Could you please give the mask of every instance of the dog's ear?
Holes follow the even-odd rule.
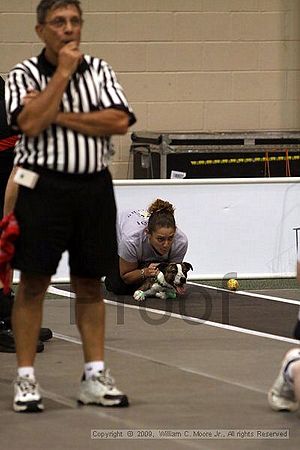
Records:
[[[183,262],[182,264],[184,269],[188,272],[189,270],[193,270],[193,268],[191,264],[187,262]]]
[[[169,264],[170,263],[165,262],[161,262],[163,263],[160,263],[156,266],[158,270],[161,270],[159,271],[164,272],[167,267]]]

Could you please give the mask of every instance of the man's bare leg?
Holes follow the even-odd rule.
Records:
[[[12,321],[14,336],[16,344],[16,350],[18,367],[29,366],[33,366],[35,358],[37,343],[42,321],[42,314],[43,302],[46,291],[50,281],[50,277],[45,275],[27,274],[22,273],[14,304],[12,316]]]
[[[99,361],[104,359],[104,346],[105,324],[105,307],[101,290],[100,280],[80,278],[72,276],[71,280],[76,296],[76,322],[82,338],[84,358],[85,362],[94,361]]]
[[[105,324],[105,307],[101,290],[100,281],[91,279],[85,279],[72,277],[72,284],[76,293],[77,301],[76,307],[77,325],[82,337],[85,365],[84,372],[84,376],[81,382],[78,399],[79,403],[87,405],[94,404],[111,407],[125,407],[129,405],[127,396],[116,387],[113,380],[108,371],[104,369],[104,346]]]

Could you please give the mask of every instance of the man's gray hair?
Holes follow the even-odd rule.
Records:
[[[41,0],[37,7],[36,11],[37,15],[37,21],[41,24],[45,22],[46,18],[47,15],[50,10],[52,10],[70,5],[72,5],[76,6],[80,14],[81,17],[82,15],[82,10],[80,6],[80,1],[78,0]]]

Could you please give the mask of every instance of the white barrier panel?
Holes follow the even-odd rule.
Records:
[[[161,180],[119,180],[114,182],[116,199],[118,210],[146,208],[156,197],[170,201],[176,208],[175,215],[178,226],[187,234],[189,241],[189,248],[185,259],[193,265],[194,271],[189,275],[189,279],[220,279],[230,272],[236,272],[239,278],[249,278],[290,277],[295,276],[296,250],[294,228],[300,225],[300,178],[274,178],[250,179],[219,179]],[[59,281],[68,279],[67,255],[64,254],[54,280]]]

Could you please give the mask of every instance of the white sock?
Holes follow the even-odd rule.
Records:
[[[84,367],[85,375],[86,380],[90,379],[92,376],[98,374],[99,371],[103,371],[105,366],[104,363],[104,361],[90,361],[92,362],[85,363]]]
[[[28,378],[32,380],[36,380],[35,379],[34,367],[28,366],[29,367],[24,366],[23,367],[19,367],[17,370],[18,376],[24,378]]]

